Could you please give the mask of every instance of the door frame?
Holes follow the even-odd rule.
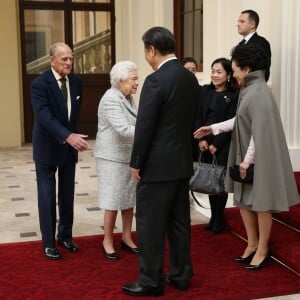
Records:
[[[64,10],[64,15],[65,41],[73,50],[72,11],[101,11],[110,12],[111,38],[111,66],[115,64],[116,57],[115,42],[115,0],[110,0],[110,3],[78,3],[71,0],[65,0],[62,2],[39,1],[39,2],[23,0],[19,0],[20,32],[21,46],[21,50],[23,93],[24,134],[25,143],[32,142],[33,114],[31,100],[31,85],[33,81],[40,74],[27,74],[26,67],[26,54],[25,25],[24,12],[26,9],[49,10]],[[79,131],[87,135],[92,139],[96,137],[98,119],[97,118],[97,110],[99,101],[103,94],[110,86],[109,74],[104,73],[100,74],[76,74],[83,79],[83,101],[78,125]]]

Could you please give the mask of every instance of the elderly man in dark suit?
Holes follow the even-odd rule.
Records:
[[[139,253],[139,267],[140,277],[137,283],[126,283],[122,288],[125,293],[136,296],[155,295],[163,294],[165,280],[176,288],[182,290],[188,290],[193,271],[190,255],[190,214],[189,191],[189,179],[193,172],[193,162],[192,138],[199,85],[194,74],[185,69],[175,55],[175,42],[174,37],[168,29],[161,27],[154,27],[145,32],[143,36],[145,58],[155,72],[146,78],[141,93],[136,125],[134,143],[130,163],[132,175],[138,183],[137,188],[136,222]],[[170,253],[169,275],[165,278],[163,273],[165,242],[166,235],[169,241]]]
[[[58,208],[59,212],[58,235],[58,244],[71,252],[76,252],[80,249],[72,240],[75,172],[75,166],[77,161],[78,151],[82,151],[88,149],[88,144],[85,139],[88,136],[77,133],[77,124],[82,95],[82,83],[79,77],[71,73],[73,60],[73,55],[72,51],[68,45],[64,43],[55,43],[50,50],[50,56],[51,68],[34,80],[32,85],[31,98],[34,116],[33,137],[33,158],[35,162],[36,169],[40,226],[44,250],[44,254],[50,259],[60,259],[61,256],[55,245],[56,219],[56,183],[55,174],[58,170]]]
[[[269,66],[265,71],[265,79],[267,82],[270,76],[271,54],[271,50],[269,42],[263,37],[258,35],[256,32],[257,28],[259,24],[259,16],[256,11],[250,10],[244,10],[239,17],[237,25],[238,31],[238,33],[242,35],[245,38],[238,44],[244,44],[253,43],[257,44],[260,48],[262,48],[265,53],[268,60],[268,64]]]

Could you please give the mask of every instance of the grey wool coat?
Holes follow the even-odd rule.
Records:
[[[249,145],[251,135],[253,135],[255,147],[255,153],[254,180],[253,185],[233,182],[229,176],[226,177],[226,189],[230,192],[234,192],[234,204],[240,207],[247,207],[255,211],[270,211],[275,212],[284,211],[288,211],[290,206],[299,202],[299,196],[296,185],[284,132],[279,112],[274,98],[264,79],[264,72],[260,70],[248,74],[245,78],[244,85],[240,91],[238,106],[235,123],[233,129],[228,161],[228,166],[242,163]]]

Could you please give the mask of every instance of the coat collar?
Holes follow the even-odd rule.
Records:
[[[244,85],[245,87],[253,83],[254,81],[261,80],[265,81],[265,70],[256,70],[258,71],[251,72],[245,76],[244,81]]]
[[[55,101],[60,108],[61,108],[61,112],[66,116],[68,115],[67,107],[66,107],[64,99],[59,86],[56,78],[54,74],[51,69],[49,69],[46,74],[48,81],[49,87],[54,97]],[[72,107],[72,90],[70,85],[71,104]]]
[[[130,95],[127,97],[125,97],[123,93],[118,89],[114,87],[110,88],[117,94],[122,104],[130,113],[136,117],[137,113],[136,106],[132,95]]]

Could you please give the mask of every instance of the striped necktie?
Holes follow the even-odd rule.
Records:
[[[59,79],[61,82],[61,91],[63,95],[65,101],[66,107],[67,105],[68,97],[68,93],[66,85],[66,79],[67,78],[63,77]]]

